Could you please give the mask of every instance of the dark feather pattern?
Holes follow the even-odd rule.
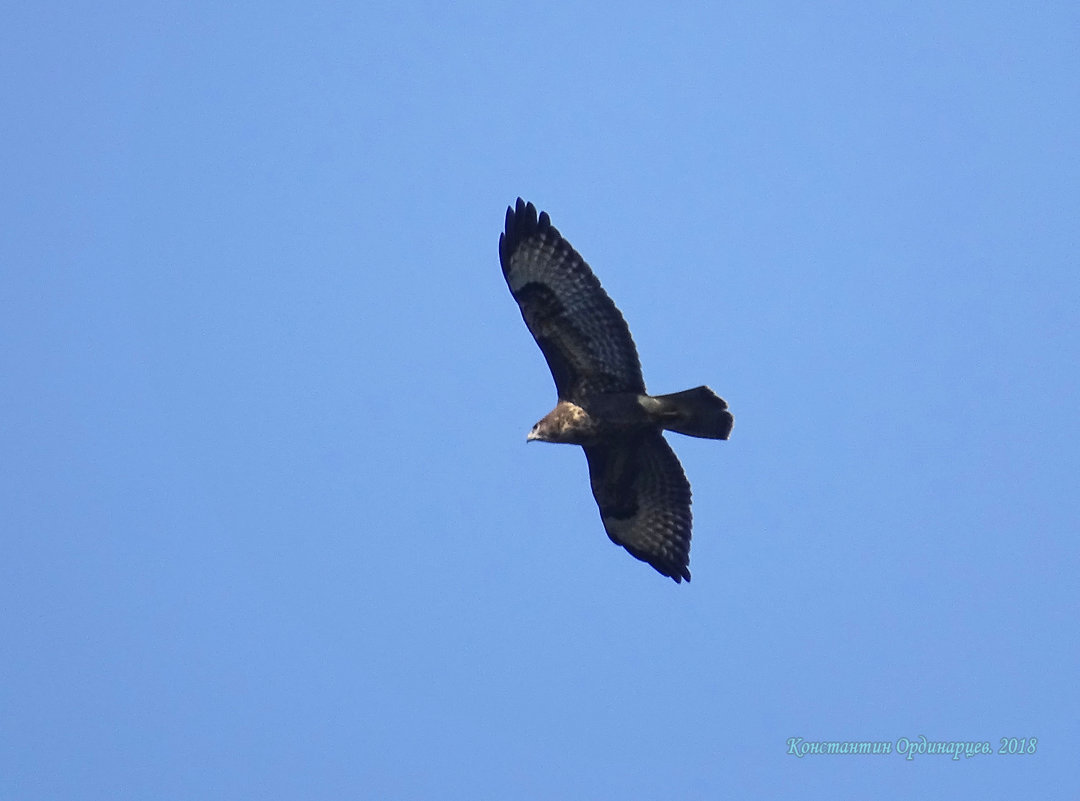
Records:
[[[609,539],[675,582],[690,581],[689,558],[692,519],[690,486],[677,457],[661,434],[664,428],[695,436],[726,440],[733,420],[724,401],[705,386],[666,396],[647,396],[637,352],[626,322],[585,261],[559,233],[546,214],[520,199],[508,210],[499,248],[502,271],[524,320],[547,361],[557,389],[559,404],[529,433],[529,439],[583,445],[588,463],[592,491]]]
[[[551,223],[546,211],[538,216],[535,207],[519,198],[515,208],[508,208],[504,233],[500,238],[500,257],[503,273],[527,326],[539,345],[552,372],[560,399],[575,400],[600,392],[645,392],[639,359],[627,324],[586,263]]]
[[[609,538],[640,560],[650,563],[656,570],[678,582],[692,578],[688,569],[692,522],[690,485],[676,456],[659,431],[626,441],[605,443],[601,446],[584,446],[593,493]]]

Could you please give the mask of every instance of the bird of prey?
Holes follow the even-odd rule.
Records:
[[[587,264],[552,224],[548,215],[520,199],[506,211],[505,230],[500,236],[499,251],[503,274],[525,322],[544,355],[556,385],[558,401],[554,409],[532,428],[526,439],[583,446],[588,464],[592,489],[608,538],[677,583],[692,578],[688,568],[691,533],[691,489],[677,458],[661,433],[665,430],[711,439],[728,439],[734,421],[725,402],[706,386],[667,395],[647,395],[637,352],[625,320]]]

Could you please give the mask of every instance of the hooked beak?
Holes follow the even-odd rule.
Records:
[[[530,429],[530,431],[527,435],[526,441],[529,442],[539,439],[538,438],[534,431]]]

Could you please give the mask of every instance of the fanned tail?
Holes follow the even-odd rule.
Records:
[[[650,405],[664,429],[695,437],[727,440],[733,426],[733,417],[729,411],[726,402],[705,385],[696,388],[666,395],[652,396]]]

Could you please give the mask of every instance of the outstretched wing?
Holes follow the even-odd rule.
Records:
[[[675,454],[659,432],[650,432],[638,438],[584,447],[589,466],[592,488],[607,534],[613,542],[624,547],[633,556],[652,565],[656,570],[678,582],[692,578],[688,569],[691,534],[691,491],[683,470]]]
[[[538,215],[535,206],[518,198],[516,207],[508,208],[504,233],[500,237],[499,250],[503,273],[528,327],[545,356],[561,399],[573,400],[597,392],[645,392],[639,359],[626,322],[587,264],[551,223],[546,211]]]

